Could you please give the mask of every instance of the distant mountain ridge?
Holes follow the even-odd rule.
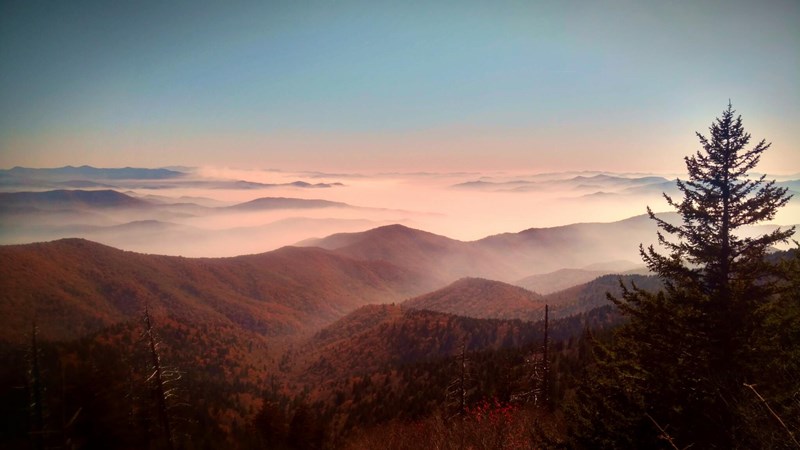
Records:
[[[286,187],[305,189],[314,189],[340,187],[345,185],[339,182],[330,182],[310,183],[302,180],[270,183],[231,179],[206,178],[196,173],[194,169],[186,167],[154,168],[136,168],[132,167],[114,168],[99,168],[86,165],[80,167],[68,166],[53,168],[38,168],[16,167],[9,169],[0,169],[0,185],[12,188],[78,188],[143,189],[156,190],[176,188],[196,188],[242,190],[256,190]]]
[[[591,281],[601,276],[616,272],[623,274],[646,274],[647,270],[643,266],[639,269],[616,270],[606,269],[562,269],[549,273],[532,275],[516,281],[513,284],[544,295],[559,291],[574,286]]]
[[[503,279],[503,272],[513,272],[513,267],[507,262],[495,255],[484,252],[469,243],[396,224],[357,233],[338,233],[322,239],[303,241],[303,245],[321,247],[357,259],[394,261],[398,265],[417,268],[425,271],[445,284],[465,276],[473,276],[494,279]]]
[[[597,174],[593,175],[579,175],[564,179],[530,180],[490,181],[482,180],[469,181],[450,186],[454,188],[486,190],[491,191],[525,192],[560,189],[590,190],[635,188],[653,185],[663,185],[675,182],[660,176],[652,176],[628,177],[604,174]]]
[[[646,245],[655,241],[656,226],[645,214],[620,221],[607,223],[582,223],[550,228],[533,228],[516,233],[504,233],[469,242],[460,241],[399,225],[392,225],[358,233],[338,233],[322,239],[304,241],[301,245],[318,246],[357,259],[391,261],[402,266],[420,268],[436,276],[446,284],[463,277],[477,277],[507,282],[514,282],[532,274],[547,273],[567,267],[579,267],[610,261],[635,261],[639,259],[638,247],[642,242]],[[678,219],[675,213],[658,214],[668,222]]]
[[[22,209],[35,208],[50,209],[89,208],[119,208],[124,207],[131,208],[148,206],[150,203],[113,190],[58,190],[39,192],[22,192],[0,193],[0,208],[18,208]]]
[[[554,318],[562,318],[586,312],[599,307],[611,305],[607,298],[607,293],[619,297],[622,292],[620,282],[624,283],[626,287],[631,288],[634,284],[639,288],[652,292],[656,292],[662,289],[662,282],[657,276],[632,274],[624,275],[608,274],[596,278],[591,281],[548,294],[543,296],[543,300],[551,306],[551,313]]]
[[[191,206],[205,209],[209,211],[240,210],[300,209],[328,208],[332,207],[347,208],[356,208],[349,204],[318,199],[309,199],[278,197],[263,197],[230,206],[205,207],[191,203],[167,203],[163,201],[151,201],[139,198],[112,189],[92,190],[68,190],[30,191],[0,193],[0,207],[36,208],[59,209],[79,208],[132,207],[148,207]]]
[[[35,177],[64,177],[98,179],[119,180],[140,179],[147,180],[170,179],[182,177],[185,173],[173,170],[161,168],[154,169],[148,168],[135,168],[131,167],[117,168],[96,168],[88,165],[84,165],[79,167],[67,166],[56,168],[37,168],[15,167],[11,169],[0,170],[0,176]]]
[[[290,209],[303,209],[330,208],[334,207],[339,208],[347,208],[352,206],[346,203],[315,199],[305,199],[278,197],[265,197],[223,208],[229,210],[237,210],[241,211],[248,210]]]
[[[362,211],[370,209],[327,200],[284,197],[263,197],[233,205],[201,198],[175,198],[149,195],[139,196],[134,193],[103,189],[99,190],[61,190],[0,193],[0,244],[17,244],[77,237],[91,240],[115,247],[139,252],[189,256],[231,256],[268,251],[317,234],[322,230],[362,231],[387,222],[339,217],[355,215],[343,211]],[[206,223],[224,224],[221,228]]]

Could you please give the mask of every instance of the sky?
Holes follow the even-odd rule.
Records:
[[[755,140],[766,139],[774,145],[763,157],[759,172],[790,174],[800,169],[800,1],[675,1],[365,2],[343,1],[176,2],[36,1],[0,1],[0,168],[76,165],[157,167],[175,165],[341,171],[395,171],[522,170],[533,172],[568,170],[683,172],[683,157],[699,149],[695,131],[704,133],[730,100]]]

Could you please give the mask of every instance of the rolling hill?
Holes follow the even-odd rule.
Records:
[[[307,384],[313,395],[325,397],[333,387],[349,379],[382,372],[393,373],[402,367],[422,363],[449,359],[459,354],[463,344],[469,353],[540,345],[543,339],[544,325],[542,320],[532,321],[491,319],[479,319],[426,310],[418,310],[399,305],[367,305],[356,310],[316,333],[301,346],[288,352],[283,359],[291,378]],[[552,342],[578,337],[589,327],[596,330],[618,323],[620,319],[609,305],[574,316],[551,320],[549,331]]]
[[[469,243],[400,225],[390,225],[358,233],[341,233],[317,240],[304,241],[304,245],[321,247],[355,259],[391,261],[400,266],[422,270],[440,280],[440,284],[445,284],[465,276],[480,276],[493,279],[504,279],[503,273],[514,272],[513,263],[507,262],[493,254],[483,252]]]
[[[515,319],[537,321],[544,319],[544,304],[550,305],[551,317],[560,318],[586,313],[596,308],[610,305],[605,293],[610,293],[617,296],[621,295],[620,280],[629,288],[635,283],[637,287],[651,291],[658,291],[662,286],[657,277],[636,274],[595,276],[591,281],[579,284],[545,295],[541,295],[516,286],[496,281],[474,278],[463,278],[441,289],[404,301],[402,305],[408,308],[434,311],[449,314],[481,319]]]
[[[580,284],[588,282],[598,277],[606,274],[606,272],[601,270],[571,269],[561,269],[549,273],[532,275],[516,281],[513,284],[541,294],[549,294],[555,292]]]
[[[468,350],[495,349],[523,345],[540,337],[541,330],[521,321],[475,319],[432,311],[408,309],[398,305],[368,305],[355,311],[319,332],[307,342],[295,357],[294,372],[299,379],[309,381],[317,379],[336,380],[359,374],[373,372],[418,361],[453,356],[458,352],[465,338]]]
[[[611,265],[603,264],[596,268],[592,266],[581,269],[561,269],[550,273],[532,275],[516,281],[513,284],[538,293],[545,295],[575,286],[581,284],[589,282],[604,275],[617,273],[622,274],[638,274],[643,275],[647,273],[647,269],[643,267],[636,269],[632,268],[629,262],[619,267],[615,268]]]
[[[444,288],[404,301],[403,306],[414,309],[430,310],[450,314],[478,318],[538,320],[544,308],[543,296],[517,286],[495,281],[477,278],[463,278]]]
[[[607,298],[606,293],[610,293],[615,296],[620,296],[622,291],[619,284],[621,280],[629,288],[634,284],[639,288],[653,292],[659,291],[663,287],[660,280],[657,276],[632,274],[626,275],[616,275],[612,274],[599,277],[587,283],[578,285],[552,293],[543,296],[543,300],[551,306],[551,313],[554,318],[561,318],[582,313],[593,309],[611,304]]]
[[[61,340],[74,339],[116,323],[138,317],[146,303],[155,312],[181,322],[213,322],[226,323],[267,336],[290,336],[323,326],[364,304],[398,301],[430,289],[434,286],[424,274],[379,261],[359,261],[321,249],[287,247],[268,253],[230,258],[208,258],[194,259],[139,254],[119,250],[80,239],[67,239],[47,243],[6,246],[0,247],[0,312],[6,319],[0,337],[3,342],[20,342],[35,316],[44,339]]]

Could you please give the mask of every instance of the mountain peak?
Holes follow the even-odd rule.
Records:
[[[281,197],[262,197],[253,200],[228,207],[227,209],[236,210],[257,210],[280,209],[303,209],[326,208],[332,207],[341,208],[351,207],[349,204],[318,199],[305,199]]]

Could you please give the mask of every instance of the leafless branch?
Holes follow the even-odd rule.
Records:
[[[771,414],[779,423],[784,429],[787,433],[795,445],[800,449],[800,444],[792,432],[777,413],[771,408],[767,402],[759,393],[755,388],[755,384],[750,384],[744,383],[744,386],[748,388],[753,391],[753,392],[764,405]]]
[[[646,417],[654,424],[661,434],[660,434],[659,438],[666,440],[674,450],[680,450],[675,443],[672,437],[667,433],[665,429],[660,426],[657,422],[649,413],[645,413]]]

